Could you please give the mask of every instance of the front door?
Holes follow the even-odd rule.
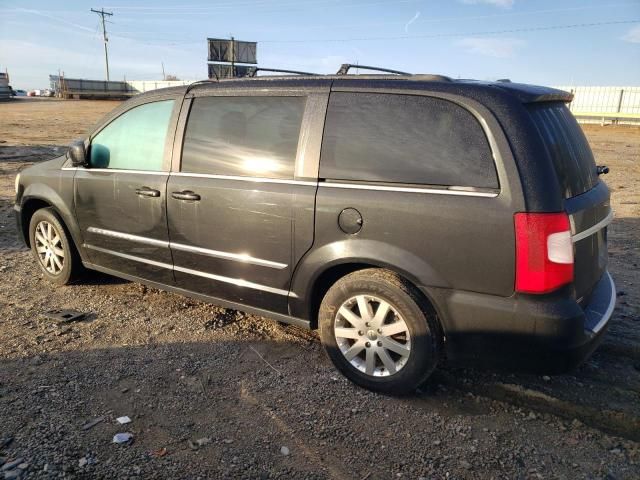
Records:
[[[304,138],[302,124],[309,98],[305,93],[288,92],[285,96],[200,96],[193,99],[184,135],[180,171],[171,174],[167,188],[169,232],[176,282],[182,288],[233,302],[287,314],[287,301],[290,281],[295,263],[311,245],[313,240],[313,208],[317,183],[315,176],[304,178],[295,174],[296,156],[300,155],[298,138]]]
[[[174,136],[168,134],[170,125],[175,124],[177,100],[173,99],[163,99],[138,105],[126,111],[109,123],[91,138],[88,168],[79,168],[75,178],[75,201],[76,215],[83,235],[84,247],[93,265],[126,274],[167,284],[173,284],[172,263],[168,240],[166,206],[166,186],[170,161],[170,147]]]

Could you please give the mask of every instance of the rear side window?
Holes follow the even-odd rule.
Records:
[[[145,104],[135,107],[118,117],[104,128],[92,139],[90,151],[90,166],[96,168],[127,169],[133,170],[162,171],[165,143],[169,124],[175,100],[167,100]]]
[[[565,104],[556,102],[550,103],[533,104],[528,108],[548,154],[552,158],[565,198],[570,198],[585,192],[595,186],[598,180],[594,158],[587,140],[581,128]]]
[[[320,173],[321,178],[378,182],[495,188],[499,186],[491,150],[483,129],[473,115],[465,109],[449,101],[430,97],[403,95],[358,93],[331,93],[322,146]]]
[[[184,142],[181,171],[186,172],[238,176],[250,176],[274,178],[293,178],[298,141],[306,101],[306,97],[257,97],[203,97],[195,98],[189,115]]]

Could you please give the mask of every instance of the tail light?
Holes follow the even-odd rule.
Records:
[[[574,261],[569,218],[566,213],[516,213],[514,218],[516,246],[516,272],[515,291],[523,293],[533,293],[538,294],[550,292],[573,281],[574,271]]]

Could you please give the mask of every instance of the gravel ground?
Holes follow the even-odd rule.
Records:
[[[610,266],[618,287],[618,302],[606,340],[587,363],[571,374],[550,377],[440,368],[423,390],[404,398],[386,397],[357,388],[338,374],[322,351],[316,334],[95,273],[78,285],[54,288],[44,281],[28,251],[17,242],[12,210],[14,177],[19,170],[59,152],[116,103],[79,101],[23,100],[0,104],[0,453],[0,477],[11,478],[343,478],[365,479],[430,478],[575,478],[640,479],[640,296],[638,268],[640,253],[640,129],[629,127],[584,127],[600,164],[608,164],[613,171],[607,176],[617,217],[610,229]],[[66,307],[90,313],[82,322],[60,323],[45,318],[43,311]],[[131,433],[134,441],[124,444],[111,443],[116,433]],[[115,418],[129,416],[130,424],[120,425]]]

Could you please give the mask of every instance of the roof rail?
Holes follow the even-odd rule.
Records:
[[[214,79],[208,79],[200,80],[193,82],[188,85],[186,90],[185,93],[186,94],[194,87],[201,84],[205,84],[215,82],[219,82],[219,80],[217,77]]]
[[[443,75],[425,74],[413,74],[401,71],[372,66],[353,64],[342,64],[336,75],[343,76],[348,74],[349,69],[354,68],[384,72],[404,76],[408,76],[407,80],[424,81],[432,81],[449,82],[453,81],[451,78]],[[293,70],[256,67],[249,67],[244,77],[234,77],[230,79],[257,78],[258,71],[281,73],[297,75],[318,76],[322,76],[322,74]],[[186,94],[194,87],[198,85],[220,82],[220,78],[216,77],[215,79],[207,79],[195,81],[187,86]],[[507,79],[502,79],[497,82],[507,82]]]
[[[342,64],[339,70],[338,69],[337,75],[347,75],[350,68],[355,68],[360,69],[371,70],[402,75],[412,75],[411,73],[390,69],[372,66],[361,65],[355,64]]]
[[[319,75],[314,73],[292,70],[280,69],[276,69],[259,67],[249,68],[245,77],[249,77],[252,78],[257,76],[258,71],[268,72],[281,73],[285,73],[299,75]]]
[[[415,74],[410,77],[409,81],[410,80],[423,81],[429,81],[450,82],[454,80],[449,77],[444,75],[432,74]]]

